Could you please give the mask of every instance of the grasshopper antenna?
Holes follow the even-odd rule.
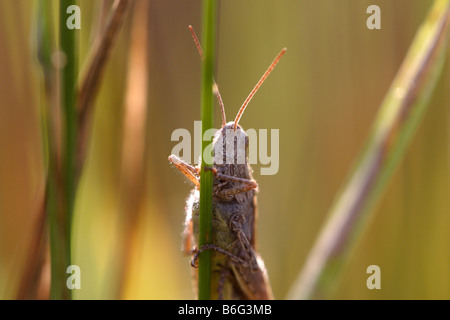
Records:
[[[283,55],[286,52],[287,48],[283,48],[281,52],[279,53],[266,71],[248,96],[239,110],[234,121],[234,130],[236,130],[239,121],[247,106],[259,88],[274,68],[277,64],[280,59]]]
[[[218,87],[214,79],[213,80],[213,90],[216,95],[217,98],[221,109],[222,119],[222,128],[226,123],[226,118],[224,106]],[[189,24],[189,28],[193,38],[195,44],[197,48],[203,62],[204,62],[204,57],[202,49],[200,45],[200,43],[192,26],[190,25]]]

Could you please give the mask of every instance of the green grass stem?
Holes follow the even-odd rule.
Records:
[[[201,106],[202,128],[202,138],[207,130],[213,128],[214,110],[213,78],[215,50],[215,36],[217,5],[215,0],[203,0],[203,39],[205,60],[203,65],[202,72]],[[200,201],[199,246],[210,243],[211,239],[212,223],[212,195],[213,179],[211,171],[205,171],[204,168],[212,165],[212,160],[210,154],[205,155],[204,151],[211,142],[202,140],[202,167],[200,179]],[[211,250],[206,250],[200,254],[199,267],[198,296],[199,300],[208,300],[211,296]]]
[[[49,161],[49,201],[48,205],[50,230],[51,268],[51,288],[50,295],[51,299],[71,299],[71,292],[65,284],[69,275],[66,273],[67,267],[71,265],[71,229],[76,190],[75,175],[75,152],[77,132],[76,93],[76,84],[78,71],[76,37],[77,29],[68,29],[66,22],[70,15],[66,12],[69,6],[78,4],[76,0],[61,0],[59,4],[59,48],[64,57],[64,62],[60,71],[60,103],[62,115],[61,121],[63,130],[62,149],[62,170],[58,177],[53,176],[57,164],[54,160]]]

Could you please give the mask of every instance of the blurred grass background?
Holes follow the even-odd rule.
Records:
[[[260,176],[258,164],[253,166],[260,188],[258,229],[259,249],[267,267],[276,299],[284,298],[305,260],[334,197],[361,148],[377,110],[417,30],[432,2],[423,0],[367,1],[228,0],[220,2],[217,51],[217,80],[229,119],[233,118],[242,102],[280,49],[288,47],[286,55],[252,101],[240,123],[245,128],[280,129],[280,169],[275,176]],[[170,141],[172,130],[185,128],[193,132],[193,120],[200,120],[200,84],[201,62],[187,27],[191,23],[201,35],[201,1],[137,1],[126,22],[107,68],[96,103],[91,141],[75,204],[72,263],[81,267],[81,290],[74,290],[75,299],[192,299],[189,259],[180,252],[185,201],[192,187],[166,160],[176,142]],[[344,272],[340,286],[331,298],[350,299],[402,299],[421,298],[450,299],[450,189],[449,146],[450,68],[448,60],[419,130],[379,204],[371,224]],[[14,298],[31,248],[30,241],[36,218],[33,211],[38,191],[44,184],[44,167],[40,123],[42,92],[42,74],[32,47],[36,0],[0,0],[0,299]],[[83,27],[80,31],[80,69],[83,64],[101,13],[101,1],[80,0]],[[381,30],[368,30],[366,8],[373,3],[381,7]],[[381,267],[381,290],[368,290],[366,268],[373,263]],[[41,287],[44,293],[47,281],[45,271]],[[216,111],[216,127],[220,127],[220,116]]]

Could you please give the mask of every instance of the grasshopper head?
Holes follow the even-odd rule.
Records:
[[[247,135],[240,125],[235,126],[235,122],[232,121],[225,124],[221,129],[216,132],[213,142],[213,151],[214,161],[216,165],[247,165],[249,139]]]

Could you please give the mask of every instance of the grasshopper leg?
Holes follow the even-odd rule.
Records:
[[[181,172],[191,181],[198,187],[199,187],[199,168],[190,165],[174,155],[169,155],[168,160]]]
[[[244,217],[239,213],[234,213],[229,219],[228,223],[230,230],[236,233],[238,241],[239,241],[240,245],[244,251],[248,258],[250,262],[250,266],[252,271],[257,271],[258,267],[257,259],[254,251],[251,245],[242,228]]]
[[[202,245],[199,249],[194,248],[191,252],[193,254],[193,258],[191,262],[191,266],[197,268],[196,261],[198,260],[200,253],[206,250],[213,250],[220,253],[225,255],[226,256],[234,263],[243,265],[248,267],[249,266],[247,262],[240,258],[221,248],[211,244],[204,244],[206,245]]]
[[[237,182],[241,184],[225,191],[225,195],[231,195],[248,191],[253,189],[257,189],[258,185],[256,181],[252,179],[246,179],[228,175],[217,172],[217,169],[212,167],[205,167],[205,170],[209,170],[212,171],[214,176],[218,179],[224,181],[226,181]]]

